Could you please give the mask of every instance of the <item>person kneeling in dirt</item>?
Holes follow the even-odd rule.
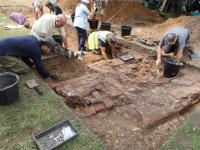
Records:
[[[183,53],[183,51],[188,41],[190,36],[189,31],[188,29],[181,27],[174,27],[166,32],[163,36],[157,49],[157,55],[156,66],[159,66],[161,62],[161,59],[162,51],[164,51],[164,53],[168,54],[172,52],[173,52],[176,57],[177,62],[178,60],[179,62],[182,57]]]
[[[28,21],[25,16],[20,13],[15,12],[10,14],[10,19],[14,22],[18,24],[22,25],[27,28],[29,29],[30,27],[30,25]]]
[[[33,6],[35,19],[38,20],[43,14],[43,8],[41,0],[33,0]]]
[[[4,72],[9,71],[19,74],[23,73],[27,73],[30,69],[29,67],[35,66],[37,70],[43,78],[47,78],[49,77],[53,79],[54,80],[59,80],[59,79],[56,75],[52,74],[51,74],[43,67],[41,57],[42,54],[46,55],[50,53],[53,49],[52,45],[45,41],[39,42],[34,36],[28,35],[30,36],[21,36],[13,37],[2,39],[0,41],[0,72]]]
[[[50,41],[51,39],[51,43],[54,47],[55,51],[62,51],[62,49],[61,45],[56,42],[53,37],[53,35],[55,32],[59,32],[61,35],[62,40],[65,46],[66,52],[68,51],[68,44],[65,32],[64,25],[66,24],[67,20],[66,16],[64,14],[60,14],[56,16],[57,15],[49,14],[45,14],[36,22],[34,24],[31,30],[31,35],[35,36],[39,41],[43,40],[45,38],[49,38]]]
[[[115,36],[112,32],[108,31],[98,31],[91,33],[88,38],[88,48],[91,50],[96,50],[100,49],[100,52],[104,59],[109,59],[109,54],[111,58],[114,58],[116,55],[115,47],[114,44],[115,44],[117,40]]]
[[[50,14],[52,11],[55,15],[62,14],[63,13],[61,8],[60,7],[56,5],[51,3],[52,2],[48,2],[44,5],[50,9]]]

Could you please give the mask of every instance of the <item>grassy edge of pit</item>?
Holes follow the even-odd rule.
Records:
[[[196,150],[200,149],[200,121],[196,118],[199,118],[200,114],[200,108],[197,108],[184,123],[184,124],[179,127],[173,134],[170,138],[170,139],[165,142],[160,148],[159,150]]]
[[[0,106],[0,150],[34,150],[38,149],[34,141],[33,140],[33,136],[42,131],[64,120],[70,120],[75,127],[79,130],[79,135],[65,144],[57,148],[59,150],[67,149],[72,150],[102,150],[106,148],[101,141],[93,134],[75,114],[72,109],[65,105],[63,98],[59,96],[43,81],[35,74],[35,73],[31,72],[25,75],[20,75],[19,89],[20,93],[20,99],[15,103],[11,105],[7,106]],[[29,31],[25,28],[19,29],[11,29],[7,30],[2,26],[0,26],[0,38],[4,38],[13,36],[28,35]],[[33,89],[29,89],[25,84],[25,81],[30,79],[35,79],[40,85],[44,93],[44,96],[39,96]],[[7,23],[13,23],[7,18],[1,18],[6,16],[0,13],[0,21]]]

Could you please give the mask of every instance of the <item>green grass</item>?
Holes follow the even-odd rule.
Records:
[[[6,30],[4,26],[0,26],[0,38],[4,38],[8,37],[17,36],[28,35],[30,31],[28,29],[24,28],[16,29],[12,29]],[[13,24],[13,23],[9,18],[2,14],[0,14],[0,22],[3,23],[9,24]]]
[[[44,96],[40,96],[32,89],[28,89],[25,84],[25,80],[32,79],[32,78],[37,79],[36,75],[33,74],[35,73],[31,73],[27,75],[20,76],[21,79],[19,84],[20,94],[20,98],[18,102],[12,105],[6,106],[0,106],[0,149],[4,150],[33,150],[37,148],[32,138],[35,134],[44,130],[63,120],[71,120],[72,124],[80,131],[79,135],[73,140],[64,145],[57,149],[61,150],[65,149],[74,150],[100,150],[104,149],[101,143],[84,125],[73,113],[72,110],[65,105],[62,98],[57,95],[45,84],[41,80],[37,80],[40,84],[44,92]]]
[[[191,115],[189,120],[185,122],[182,126],[177,129],[177,130],[169,140],[165,143],[164,143],[160,149],[161,150],[199,150],[200,148],[200,128],[194,127],[191,120],[193,116]],[[181,134],[185,136],[187,140],[187,143],[181,142],[177,137],[178,134]]]
[[[68,142],[62,146],[57,149],[60,150],[103,150],[104,146],[87,128],[82,121],[77,118],[71,109],[64,104],[63,98],[54,93],[47,84],[46,84],[41,80],[32,72],[25,75],[21,75],[19,85],[20,99],[15,103],[11,105],[7,106],[0,106],[0,150],[37,150],[38,148],[33,140],[33,136],[42,131],[64,120],[70,120],[75,127],[79,130],[79,135],[72,140]],[[25,28],[21,29],[15,29],[5,30],[4,27],[0,26],[0,38],[6,38],[4,37],[23,35],[28,35],[29,31]],[[44,93],[44,96],[40,96],[32,89],[26,88],[25,81],[31,79],[35,79],[40,85]],[[3,19],[3,22],[11,23],[9,19]],[[2,22],[2,18],[4,15],[0,14],[0,22]]]

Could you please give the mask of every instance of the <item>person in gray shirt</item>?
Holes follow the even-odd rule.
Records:
[[[183,50],[187,43],[187,40],[188,42],[190,36],[189,31],[188,29],[181,27],[174,27],[166,32],[163,36],[158,47],[157,51],[157,55],[156,66],[159,66],[161,62],[162,49],[165,53],[169,53],[174,52],[174,53],[176,56],[176,60],[179,62],[183,54]]]

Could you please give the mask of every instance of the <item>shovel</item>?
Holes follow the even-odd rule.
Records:
[[[32,80],[30,80],[26,81],[26,85],[30,88],[32,89],[33,88],[38,92],[36,93],[40,93],[38,94],[43,95],[43,93],[39,87],[39,86],[33,78]]]

